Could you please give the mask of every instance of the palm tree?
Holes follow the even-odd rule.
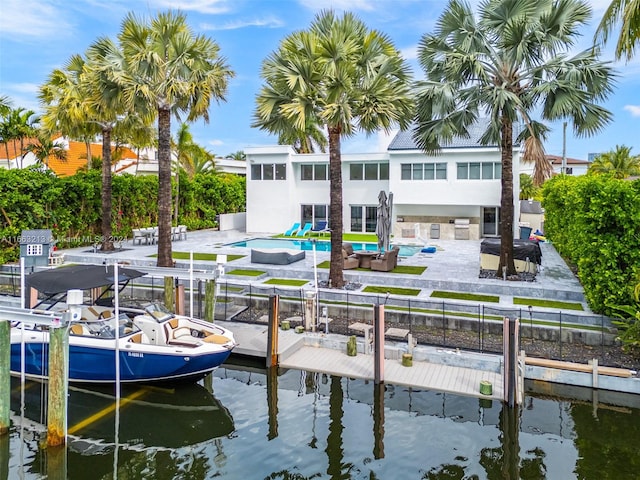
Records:
[[[25,151],[33,153],[39,163],[49,167],[49,159],[52,157],[66,162],[67,157],[67,153],[64,146],[61,142],[54,142],[50,135],[44,130],[39,130],[36,134],[37,141],[29,143],[26,147]]]
[[[176,195],[174,205],[174,221],[176,225],[178,224],[180,184],[180,180],[179,176],[181,170],[185,171],[191,179],[195,173],[195,168],[193,160],[193,154],[197,147],[193,140],[193,137],[187,124],[181,123],[178,128],[175,141],[172,138],[172,146],[175,156],[175,160],[174,164],[176,175]]]
[[[101,230],[102,235],[101,250],[111,252],[114,248],[112,238],[112,133],[120,121],[125,122],[128,116],[127,105],[125,101],[123,89],[117,79],[124,74],[124,67],[125,63],[123,55],[117,44],[107,37],[102,37],[97,40],[87,49],[86,56],[87,60],[84,67],[82,84],[91,121],[97,124],[101,128],[102,144],[102,176],[101,197],[102,201]]]
[[[520,181],[520,189],[519,200],[526,200],[534,198],[538,191],[538,189],[534,183],[532,176],[525,173],[521,173],[519,177]]]
[[[468,136],[469,126],[479,121],[481,114],[487,114],[486,129],[480,140],[482,145],[500,145],[502,168],[500,273],[505,266],[508,276],[516,273],[513,258],[514,210],[513,175],[513,124],[523,122],[524,128],[515,141],[523,142],[530,137],[541,143],[546,126],[530,117],[540,107],[542,120],[549,121],[572,119],[575,134],[582,136],[594,135],[611,120],[611,113],[597,104],[611,93],[614,72],[609,64],[598,60],[599,49],[595,48],[569,56],[565,53],[573,46],[582,26],[590,19],[591,8],[581,0],[552,1],[488,0],[481,3],[477,18],[468,3],[457,0],[451,0],[437,22],[435,33],[424,35],[419,43],[419,59],[427,79],[417,84],[417,125],[413,138],[427,152],[436,152],[455,136]]]
[[[0,124],[0,140],[4,143],[7,162],[7,168],[11,168],[9,148],[9,142],[14,139],[14,135],[13,126],[10,120],[11,107],[12,103],[8,96],[0,96],[0,117],[2,120]]]
[[[13,140],[20,140],[20,161],[19,168],[23,167],[25,147],[24,143],[27,138],[35,137],[36,127],[40,120],[33,110],[27,110],[23,108],[17,108],[11,110],[9,114],[9,120],[10,130],[13,135]]]
[[[225,159],[229,159],[239,161],[245,161],[246,159],[246,155],[244,151],[240,150],[235,152],[231,154],[226,155]]]
[[[616,149],[599,155],[596,157],[588,169],[588,173],[597,174],[612,174],[615,178],[622,179],[632,176],[640,175],[640,156],[630,156],[631,147],[623,146],[616,146]]]
[[[83,89],[82,78],[86,60],[80,55],[72,55],[62,69],[54,69],[45,82],[39,89],[39,99],[46,109],[42,119],[43,127],[50,132],[59,132],[70,138],[80,140],[85,144],[87,164],[87,170],[91,169],[92,154],[90,146],[92,142],[100,132],[98,124],[92,121],[90,112]]]
[[[209,118],[208,110],[212,100],[223,101],[228,81],[234,74],[219,53],[219,47],[213,40],[201,35],[194,35],[187,23],[185,14],[170,11],[158,14],[149,24],[131,13],[124,19],[119,36],[119,40],[127,61],[127,73],[119,79],[124,87],[130,106],[141,100],[138,108],[147,108],[157,114],[158,130],[158,156],[159,178],[158,203],[158,222],[159,230],[157,266],[173,266],[171,243],[171,116],[186,112],[186,121],[190,122],[202,117],[207,123]]]
[[[263,62],[261,75],[266,82],[258,94],[253,126],[280,135],[295,131],[306,132],[309,125],[323,126],[328,132],[330,175],[330,221],[334,234],[331,238],[331,258],[329,280],[331,287],[340,288],[344,285],[342,249],[343,216],[342,207],[341,139],[355,134],[358,129],[367,132],[373,132],[381,128],[388,131],[396,124],[406,128],[413,112],[409,86],[410,74],[408,66],[387,36],[377,31],[367,29],[364,23],[349,12],[338,18],[331,10],[318,13],[308,30],[294,33],[284,39],[277,50]]]
[[[610,35],[613,34],[614,27],[619,21],[621,24],[620,33],[616,44],[615,55],[617,61],[624,56],[628,62],[633,58],[634,51],[640,39],[640,0],[613,0],[604,15],[595,33],[595,40],[601,39],[605,44],[608,40]]]
[[[311,123],[307,123],[304,130],[293,129],[289,131],[279,134],[278,143],[282,145],[291,145],[297,153],[303,154],[314,153],[316,149],[325,154],[328,143],[327,137],[323,130],[318,125]]]

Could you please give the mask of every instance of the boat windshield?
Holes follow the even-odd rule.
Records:
[[[145,312],[151,316],[159,322],[167,321],[175,315],[162,304],[158,303],[153,303],[145,306]]]
[[[102,338],[115,338],[114,319],[108,319],[104,320],[87,323],[90,330],[96,335]],[[141,330],[137,327],[127,315],[121,312],[118,319],[119,331],[118,333],[120,337],[127,336]]]

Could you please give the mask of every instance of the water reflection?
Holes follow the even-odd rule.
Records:
[[[207,380],[209,389],[199,385],[173,390],[123,391],[119,419],[116,423],[111,392],[82,389],[71,391],[69,414],[70,437],[65,457],[54,457],[52,450],[42,449],[38,443],[45,421],[41,409],[44,385],[29,383],[25,419],[20,419],[19,391],[12,391],[12,426],[9,439],[0,436],[0,479],[21,477],[28,479],[56,478],[197,479],[351,479],[355,480],[397,478],[438,480],[505,479],[636,479],[638,469],[637,446],[640,441],[640,419],[637,396],[611,396],[600,391],[601,402],[608,395],[611,404],[594,404],[592,390],[572,391],[578,400],[562,400],[556,391],[530,389],[523,408],[510,409],[497,402],[402,387],[298,371],[279,372],[275,369],[233,367],[229,365]]]

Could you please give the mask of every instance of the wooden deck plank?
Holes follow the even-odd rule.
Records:
[[[412,367],[405,367],[397,360],[386,359],[385,364],[385,383],[389,383],[423,389],[440,391],[481,398],[501,399],[501,389],[495,388],[492,396],[484,396],[479,393],[479,385],[480,379],[490,379],[495,386],[496,379],[501,381],[501,375],[491,372],[476,371],[472,369],[422,362],[414,362]],[[324,373],[346,377],[372,380],[374,372],[373,356],[360,354],[352,358],[341,351],[324,348],[304,346],[281,363],[282,368],[290,368]]]

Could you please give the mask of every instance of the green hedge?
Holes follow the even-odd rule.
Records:
[[[64,248],[92,244],[91,239],[101,236],[101,174],[95,171],[81,172],[72,176],[58,178],[50,172],[42,172],[35,169],[0,169],[0,264],[19,259],[19,237],[24,229],[51,229],[59,247]],[[244,177],[227,174],[206,173],[197,175],[191,181],[184,175],[180,175],[179,224],[185,224],[191,230],[216,227],[216,214],[245,211],[246,181]],[[156,176],[136,176],[126,174],[114,176],[112,188],[113,195],[112,226],[114,236],[131,238],[131,229],[157,224],[157,197],[158,181]]]
[[[610,306],[629,304],[640,270],[640,181],[624,181],[601,175],[587,175],[578,177],[557,176],[544,184],[545,234],[561,255],[577,266],[578,276],[585,290],[585,296],[592,310],[599,313],[611,314]]]

